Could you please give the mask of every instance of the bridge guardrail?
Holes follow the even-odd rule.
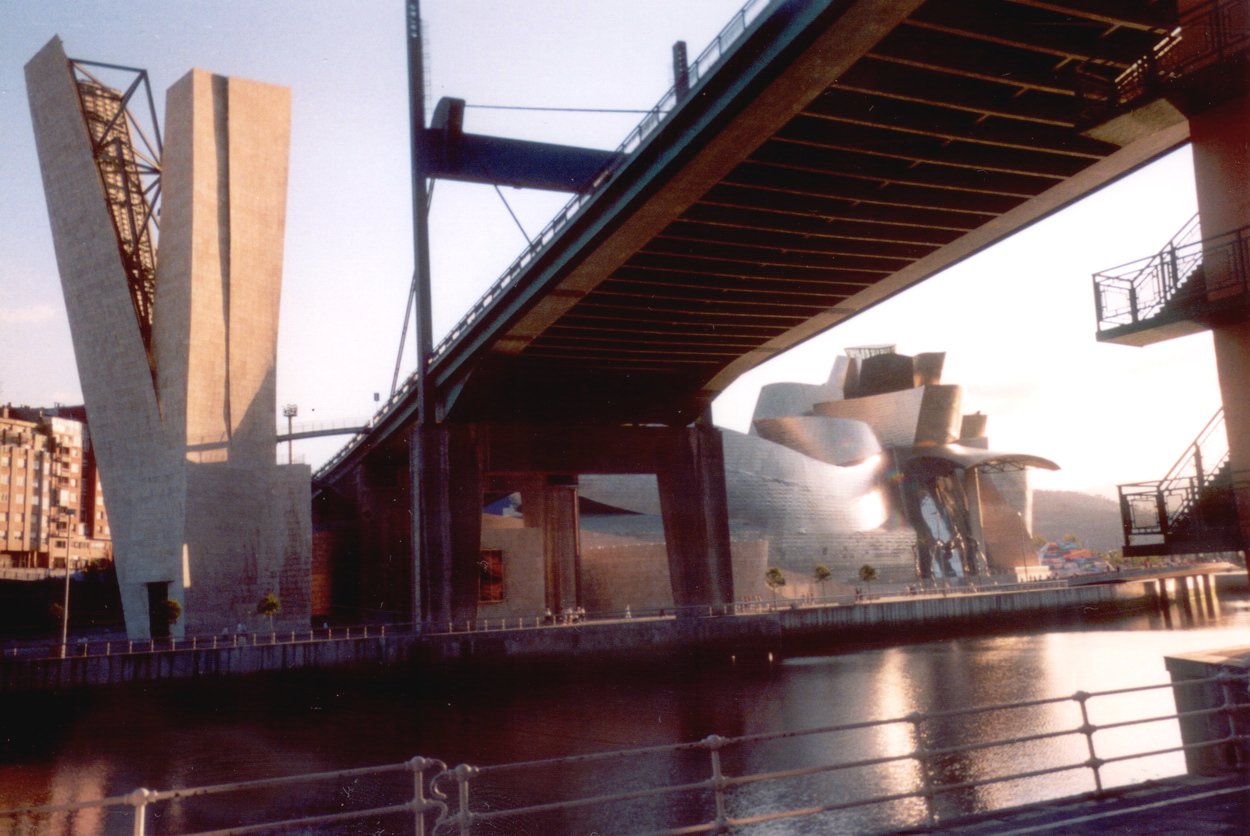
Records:
[[[609,165],[585,192],[575,193],[504,272],[434,347],[430,360],[441,357],[490,307],[504,290],[512,286],[524,270],[593,199],[624,165],[628,156],[642,146],[681,101],[693,94],[695,86],[710,73],[720,59],[734,47],[772,0],[747,0],[712,41],[687,67],[688,92],[681,97],[676,85],[669,90],[617,147]],[[421,369],[416,369],[367,424],[370,428],[393,409],[414,388]],[[314,474],[314,481],[323,478],[361,441],[359,436],[349,442]]]
[[[1220,746],[1244,768],[1250,758],[1246,692],[1250,676],[1223,671],[1218,676],[966,708],[912,713],[905,716],[799,730],[726,737],[712,735],[698,741],[487,766],[455,766],[426,756],[380,766],[157,791],[141,788],[122,796],[0,811],[0,819],[37,828],[85,810],[132,810],[135,836],[147,836],[147,816],[161,805],[181,804],[183,817],[192,801],[246,793],[247,812],[265,815],[263,792],[300,786],[322,789],[296,817],[275,818],[211,831],[216,836],[237,836],[370,820],[407,821],[417,834],[497,832],[496,827],[544,821],[541,816],[586,817],[587,823],[622,820],[637,805],[667,805],[649,813],[667,824],[650,836],[738,832],[755,825],[891,804],[904,806],[898,814],[911,826],[934,826],[948,815],[947,797],[989,786],[1042,779],[1068,771],[1085,775],[1094,793],[1134,782],[1107,777],[1108,766],[1154,759]],[[1222,690],[1222,706],[1098,722],[1089,704],[1156,691],[1214,685]],[[808,750],[849,753],[851,757],[752,772],[752,753],[781,742],[884,731],[876,735],[880,754],[863,758],[863,746],[811,743]],[[1021,755],[1001,760],[1014,766],[1006,771],[961,769],[971,752],[988,762],[987,752],[1016,751],[1033,743],[1051,752],[1044,767]],[[1174,745],[1175,734],[1159,731],[1161,725],[1224,716],[1222,737]],[[354,810],[317,801],[340,796],[323,788],[350,785],[360,791],[362,779],[377,779],[379,787],[353,795],[374,801]],[[966,720],[969,728],[1016,730],[1012,734],[950,745],[951,730]],[[559,797],[566,788],[583,783],[554,777],[591,774],[599,767],[612,769],[606,780],[585,785],[593,794],[569,798]],[[633,788],[616,780],[620,764],[643,763],[633,771],[661,779]],[[1059,712],[1038,718],[1020,712],[1045,712],[1064,705],[1079,724],[1049,727]],[[510,776],[529,787],[529,800],[505,791]],[[813,786],[813,781],[836,773],[848,776],[842,784]],[[889,778],[861,782],[866,770],[884,770]],[[1124,731],[1146,729],[1154,733],[1135,735],[1127,752]],[[991,808],[1000,808],[989,794],[983,796]]]

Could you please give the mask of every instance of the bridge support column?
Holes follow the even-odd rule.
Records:
[[[411,442],[414,507],[414,557],[416,585],[414,616],[423,621],[440,622],[470,620],[476,617],[481,540],[482,480],[481,452],[476,427],[469,425],[437,425],[413,429]]]
[[[709,607],[715,613],[727,612],[734,598],[725,481],[723,443],[719,432],[705,419],[684,432],[667,435],[659,444],[656,457],[657,475],[674,602],[679,616],[707,615]]]
[[[1214,108],[1189,117],[1195,170],[1195,180],[1203,237],[1207,239],[1250,226],[1250,97],[1241,96]],[[1250,479],[1250,320],[1224,324],[1216,323],[1212,331],[1229,448],[1230,466],[1235,479]],[[1250,269],[1238,258],[1204,258],[1208,287],[1236,286],[1231,277],[1226,281],[1221,272]],[[1250,542],[1250,489],[1238,484],[1236,493],[1242,543]],[[1247,254],[1239,249],[1237,257]]]
[[[522,487],[522,510],[527,527],[540,528],[543,532],[543,543],[546,607],[557,615],[566,610],[576,609],[581,604],[580,541],[578,517],[578,496],[576,484],[558,484],[559,476],[537,476]]]
[[[1186,766],[1190,774],[1212,776],[1243,772],[1250,766],[1250,746],[1244,743],[1217,743],[1230,737],[1245,734],[1250,730],[1250,699],[1245,682],[1233,679],[1195,684],[1190,682],[1224,674],[1243,675],[1250,670],[1250,646],[1165,657],[1165,663],[1173,683],[1174,697],[1178,712],[1208,712],[1180,719],[1181,736],[1185,745],[1197,747],[1185,751]]]

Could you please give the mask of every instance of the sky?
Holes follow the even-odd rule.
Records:
[[[388,397],[398,358],[402,380],[415,367],[411,333],[402,356],[398,352],[412,265],[404,0],[0,0],[0,188],[7,204],[0,230],[0,403],[39,405],[81,402],[25,95],[23,64],[55,34],[71,57],[147,68],[160,109],[165,90],[192,67],[289,86],[292,90],[292,141],[278,359],[278,405],[298,404],[298,422],[358,422],[375,411],[374,393]],[[988,413],[991,448],[1047,456],[1063,470],[1034,477],[1038,488],[1109,492],[1115,484],[1160,478],[1220,405],[1209,333],[1141,348],[1096,343],[1091,274],[1156,252],[1197,211],[1189,151],[1183,149],[742,376],[713,406],[717,424],[744,432],[760,385],[779,380],[823,382],[835,357],[848,346],[894,343],[900,352],[947,351],[944,382],[963,385],[963,411]],[[643,0],[595,4],[577,0],[423,0],[428,109],[443,95],[467,100],[466,131],[598,148],[614,148],[641,117],[636,114],[566,113],[488,109],[480,105],[643,110],[654,105],[671,84],[671,45],[685,39],[692,57],[710,42],[744,0]],[[506,205],[491,186],[439,181],[433,199],[431,225],[435,340],[447,332],[526,244],[507,207],[532,236],[568,198],[554,193],[505,189]],[[304,441],[296,448],[315,467],[347,439]]]

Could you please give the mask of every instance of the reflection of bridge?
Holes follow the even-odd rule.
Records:
[[[1226,85],[1187,83],[1185,98],[1171,102],[1153,82],[1132,95],[1118,93],[1123,78],[1141,78],[1164,46],[1176,43],[1176,7],[1148,0],[1092,2],[985,0],[974,5],[946,0],[762,3],[752,0],[691,69],[681,69],[666,100],[589,181],[584,176],[585,151],[545,147],[552,166],[566,153],[573,200],[437,350],[421,322],[421,374],[408,381],[360,436],[319,473],[318,513],[340,566],[358,561],[362,589],[381,590],[363,606],[414,612],[431,621],[472,618],[478,607],[481,509],[487,497],[520,490],[529,525],[543,530],[546,599],[556,611],[577,603],[576,474],[652,472],[658,475],[674,598],[679,607],[722,607],[733,599],[719,436],[704,416],[711,400],[742,372],[1024,227],[1189,140],[1192,121],[1241,102]],[[431,127],[414,128],[418,302],[429,302],[426,176],[515,182],[522,177],[481,148],[510,141],[463,135],[456,102],[444,100]],[[424,113],[419,60],[412,60],[414,113]],[[1213,154],[1229,132],[1203,122]],[[413,59],[420,56],[419,25],[410,30]]]

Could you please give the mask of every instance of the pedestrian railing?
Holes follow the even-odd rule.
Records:
[[[171,832],[168,822],[182,822],[179,832],[218,836],[292,832],[327,834],[363,831],[338,827],[367,824],[371,832],[435,834],[574,832],[670,834],[778,832],[762,825],[803,818],[822,832],[867,832],[937,824],[967,812],[971,795],[981,811],[1047,798],[1091,792],[1184,772],[1182,753],[1218,747],[1231,770],[1250,768],[1250,675],[1225,672],[1207,678],[960,709],[918,712],[899,717],[793,731],[725,737],[713,735],[699,741],[499,765],[448,767],[444,761],[422,757],[382,766],[155,791],[139,788],[126,795],[0,811],[0,824],[13,833],[44,832],[73,833],[72,816],[91,810],[131,816],[135,836]],[[1223,703],[1196,711],[1129,716],[1121,707],[1126,699],[1140,705],[1144,694],[1213,686],[1222,691]],[[1201,742],[1181,744],[1176,722],[1200,719],[1217,729]],[[1008,793],[988,789],[1023,784],[1032,789]],[[1144,701],[1155,709],[1168,692]],[[1058,785],[1053,777],[1066,773],[1075,778]]]
[[[95,657],[210,650],[377,639],[417,634],[433,635],[545,629],[620,621],[690,617],[764,614],[818,607],[839,606],[998,592],[1020,592],[1069,587],[1067,580],[1015,583],[968,583],[953,587],[916,588],[910,591],[868,589],[858,594],[792,598],[780,597],[738,601],[723,607],[712,606],[649,608],[496,617],[487,615],[464,620],[365,624],[298,630],[289,629],[133,640],[122,638],[98,639],[72,639],[63,646],[60,642],[30,641],[11,645],[0,651],[1,658],[19,658],[32,660]]]

